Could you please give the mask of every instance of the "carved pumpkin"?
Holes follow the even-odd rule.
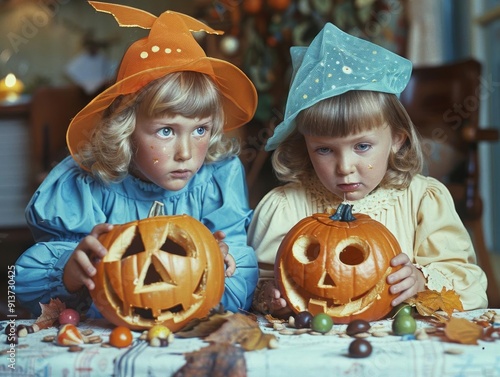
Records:
[[[391,259],[401,252],[399,244],[391,232],[382,224],[363,214],[357,214],[355,219],[351,213],[351,205],[341,204],[334,215],[324,214],[315,214],[302,220],[291,229],[282,241],[276,257],[275,274],[278,286],[289,306],[297,313],[306,310],[313,314],[326,313],[332,317],[336,323],[348,323],[355,319],[363,319],[369,321],[380,319],[390,312],[392,300],[395,296],[389,292],[389,286],[386,281],[387,276],[398,269],[390,266]]]
[[[96,265],[97,273],[94,278],[95,288],[90,292],[96,306],[107,320],[118,326],[126,326],[135,330],[147,329],[161,323],[173,331],[177,331],[192,319],[206,316],[212,308],[218,305],[224,290],[224,266],[222,254],[216,240],[212,234],[201,222],[187,215],[177,216],[157,216],[120,225],[115,225],[111,231],[99,239],[109,253]]]

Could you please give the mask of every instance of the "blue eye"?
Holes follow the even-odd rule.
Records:
[[[356,150],[363,152],[369,150],[371,147],[371,145],[366,143],[361,143],[356,145]]]
[[[319,147],[321,148],[317,148],[316,151],[319,154],[323,155],[328,154],[331,150],[330,148],[324,147]]]
[[[161,129],[157,132],[159,136],[164,137],[168,137],[172,135],[172,129],[167,127],[168,128],[163,128]]]
[[[208,130],[204,127],[198,127],[194,132],[196,136],[203,136],[207,131]]]

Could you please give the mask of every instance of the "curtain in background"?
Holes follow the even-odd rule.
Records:
[[[430,65],[441,64],[444,59],[442,19],[442,12],[441,1],[431,0],[406,0],[405,5],[406,6],[408,30],[407,45],[407,58],[413,62],[414,66],[423,65]]]

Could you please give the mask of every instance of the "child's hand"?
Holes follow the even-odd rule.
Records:
[[[404,267],[389,275],[387,279],[388,284],[391,284],[390,292],[394,294],[400,293],[392,302],[392,306],[396,306],[405,300],[424,290],[426,281],[421,271],[414,266],[407,255],[402,253],[393,258],[391,261],[391,266],[395,267],[400,265]]]
[[[278,317],[284,317],[291,312],[286,303],[285,299],[281,297],[281,294],[279,290],[276,286],[274,280],[268,280],[263,283],[258,289],[255,294],[256,296],[256,300],[254,300],[254,304],[257,310],[262,312],[271,314]]]
[[[106,255],[107,251],[98,239],[100,235],[109,232],[113,226],[109,224],[99,224],[94,227],[89,235],[82,239],[70,257],[64,268],[63,275],[63,282],[66,288],[70,292],[74,292],[85,286],[91,291],[95,286],[92,278],[97,272],[91,261],[101,260]]]
[[[236,263],[234,257],[230,254],[229,253],[229,249],[228,245],[222,240],[225,238],[225,233],[222,231],[215,231],[214,236],[218,242],[221,251],[223,255],[225,266],[226,264],[226,269],[225,273],[226,277],[229,277],[233,275],[236,269]]]

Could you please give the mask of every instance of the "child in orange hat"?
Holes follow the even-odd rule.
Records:
[[[91,303],[89,291],[95,287],[92,278],[96,272],[91,260],[103,258],[107,252],[97,238],[112,229],[112,224],[120,224],[147,217],[153,202],[161,202],[166,215],[187,214],[204,223],[219,241],[226,265],[225,291],[221,302],[227,310],[249,309],[258,274],[255,252],[247,244],[246,230],[251,218],[243,167],[236,155],[239,149],[236,142],[224,136],[224,132],[242,126],[252,118],[257,102],[256,90],[245,74],[234,65],[218,59],[207,57],[192,35],[193,31],[221,34],[187,15],[169,11],[157,16],[131,7],[97,2],[89,2],[96,10],[112,14],[121,26],[136,26],[151,30],[148,36],[133,43],[123,57],[115,84],[97,96],[71,121],[67,133],[67,144],[71,155],[54,168],[33,196],[26,210],[27,220],[37,243],[22,254],[16,264],[16,291],[19,301],[35,314],[40,314],[40,304],[57,297],[71,307],[85,312]]]

